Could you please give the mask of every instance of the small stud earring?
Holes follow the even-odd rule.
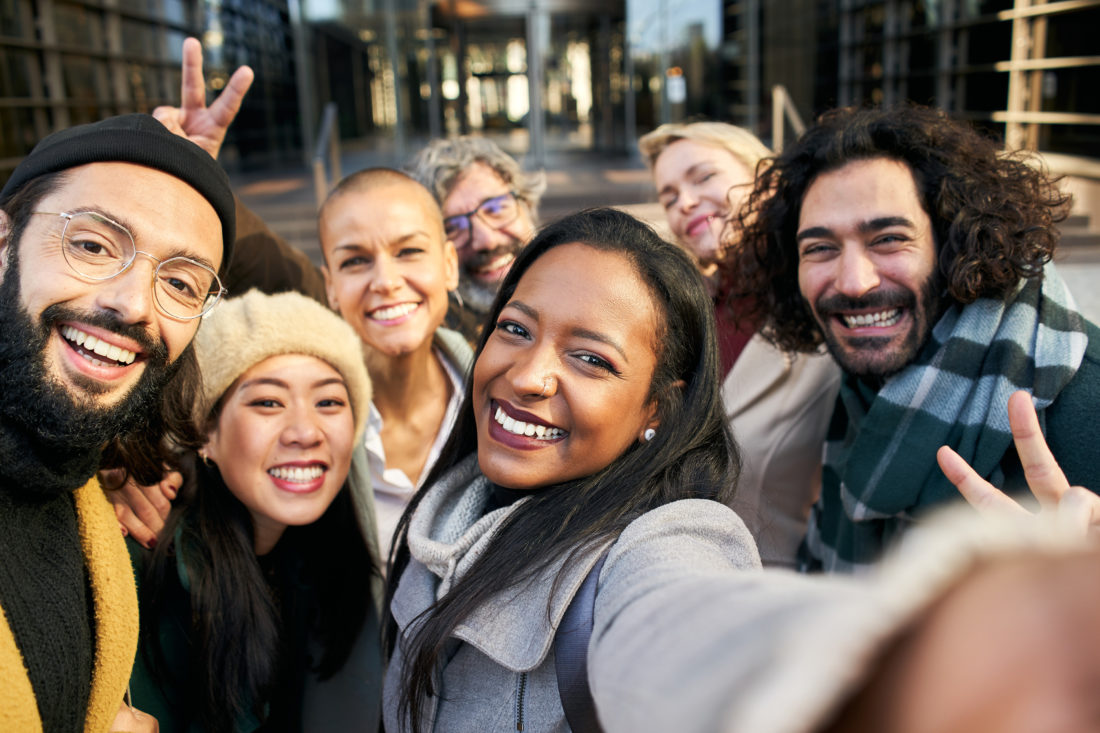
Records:
[[[198,454],[201,461],[208,467],[212,467],[213,463],[205,451],[199,451]]]
[[[652,428],[648,428],[643,432],[643,437],[646,442],[652,441],[656,434],[656,430]]]

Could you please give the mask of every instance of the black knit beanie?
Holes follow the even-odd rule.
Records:
[[[129,114],[109,118],[98,122],[76,126],[54,133],[42,139],[15,170],[0,192],[1,206],[23,185],[38,176],[96,162],[126,162],[146,166],[169,174],[189,184],[212,205],[221,222],[224,246],[222,265],[223,272],[229,263],[235,236],[235,204],[227,176],[219,164],[197,145],[169,131],[152,116],[145,114]]]

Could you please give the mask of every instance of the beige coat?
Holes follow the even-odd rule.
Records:
[[[839,388],[840,369],[828,354],[792,354],[781,351],[757,334],[750,340],[722,384],[722,394],[726,414],[742,454],[743,466],[738,491],[731,505],[752,532],[765,565],[793,567],[798,546],[804,536],[809,512],[820,491],[822,446]]]

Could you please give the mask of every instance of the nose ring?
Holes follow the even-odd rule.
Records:
[[[547,375],[543,377],[542,388],[540,396],[544,397],[548,397],[550,393],[551,383],[551,377]]]

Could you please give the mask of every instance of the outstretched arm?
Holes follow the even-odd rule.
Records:
[[[1071,486],[1047,445],[1041,431],[1035,410],[1029,394],[1020,390],[1011,396],[1008,403],[1009,421],[1014,441],[1028,485],[1044,511],[1055,511],[1068,528],[1081,533],[1100,532],[1100,497],[1085,488]],[[943,445],[937,453],[937,460],[946,477],[956,486],[967,501],[978,510],[987,513],[1027,513],[1024,507],[982,478],[951,448]]]
[[[228,128],[237,115],[244,97],[253,81],[254,73],[249,66],[241,66],[233,73],[225,87],[211,105],[206,106],[205,83],[202,68],[202,49],[198,39],[188,38],[183,43],[181,98],[181,107],[161,106],[152,111],[153,116],[171,131],[194,142],[216,159]]]

